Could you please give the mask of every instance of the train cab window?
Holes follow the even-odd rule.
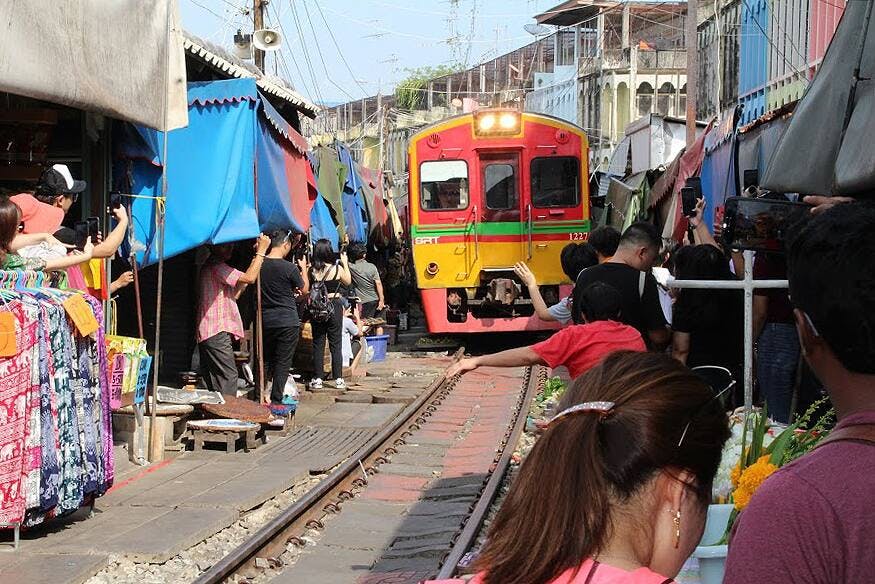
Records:
[[[468,175],[468,169],[466,161],[452,160],[423,162],[420,171],[421,193],[421,207],[425,210],[457,210],[467,208],[469,198]]]
[[[531,195],[533,207],[576,207],[579,203],[579,160],[574,157],[552,157],[548,158],[534,158],[531,163]]]
[[[514,209],[518,207],[518,199],[514,166],[509,164],[490,164],[485,167],[484,174],[484,182],[485,196],[487,208],[496,210],[505,209]]]

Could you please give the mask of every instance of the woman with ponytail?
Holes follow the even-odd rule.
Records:
[[[490,529],[486,543],[477,560],[474,584],[670,584],[702,536],[711,487],[729,431],[727,417],[711,391],[697,376],[671,358],[655,353],[617,352],[576,380],[564,397],[559,414],[553,418],[526,459]]]

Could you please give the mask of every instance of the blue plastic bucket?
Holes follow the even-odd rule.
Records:
[[[389,335],[378,335],[372,336],[365,337],[368,348],[373,350],[373,355],[370,361],[377,362],[381,362],[385,360],[388,346]]]

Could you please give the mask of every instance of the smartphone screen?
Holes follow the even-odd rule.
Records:
[[[88,235],[92,237],[92,242],[95,243],[94,239],[97,235],[99,231],[99,218],[95,217],[90,217],[86,219]]]
[[[75,238],[74,246],[80,250],[84,249],[85,244],[89,234],[89,225],[87,221],[79,221],[74,224]]]
[[[733,197],[726,200],[723,233],[725,245],[733,249],[741,249],[776,252],[784,252],[788,235],[801,228],[810,218],[810,205],[786,201],[743,197]]]
[[[681,190],[683,213],[685,217],[691,217],[695,215],[696,197],[696,189],[693,187],[683,187]]]

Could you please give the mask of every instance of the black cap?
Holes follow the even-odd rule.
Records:
[[[37,187],[37,193],[41,195],[55,196],[66,195],[73,195],[78,194],[84,191],[87,185],[85,181],[72,179],[73,178],[67,166],[62,164],[57,164],[45,170],[44,170],[39,180]]]

